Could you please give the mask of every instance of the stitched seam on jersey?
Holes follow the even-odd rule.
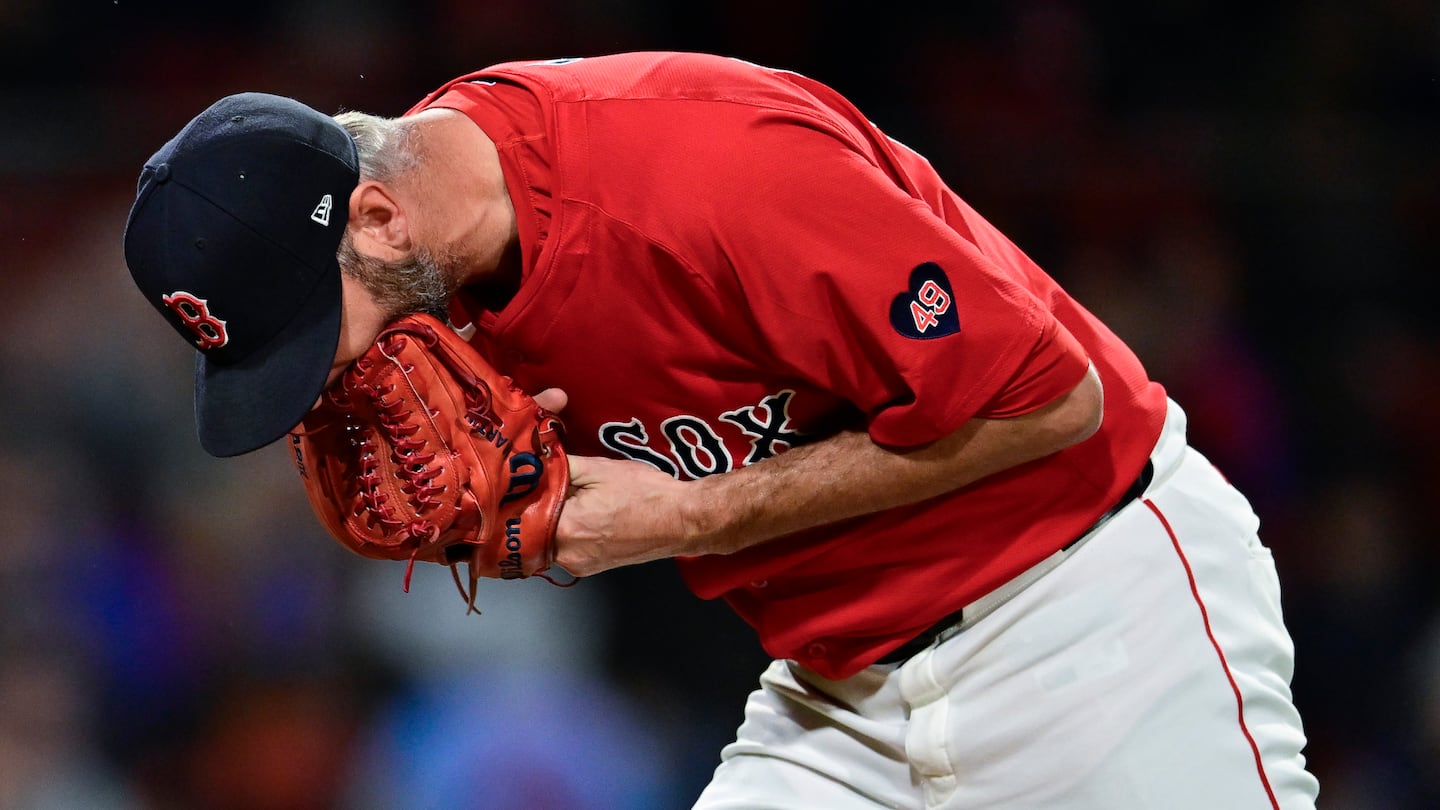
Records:
[[[660,248],[679,265],[683,267],[691,276],[703,283],[712,294],[719,292],[708,277],[696,269],[692,262],[686,260],[681,252],[665,241],[653,237],[645,230],[627,219],[613,215],[603,207],[593,202],[578,200],[570,200],[570,203],[588,208],[597,215],[624,228],[640,237],[645,243]]]
[[[703,97],[661,96],[613,96],[604,95],[565,99],[557,99],[553,101],[556,106],[566,104],[644,102],[684,103],[699,104],[719,103],[745,107],[779,113],[794,114],[824,125],[827,129],[842,130],[834,119],[802,106],[785,104],[765,103],[747,99],[724,96]]]
[[[1260,780],[1273,810],[1281,810],[1265,770],[1262,756],[1245,720],[1243,698],[1224,653],[1214,633],[1204,601],[1200,594],[1193,571],[1173,528],[1159,508],[1152,499],[1144,499],[1144,503],[1158,519],[1169,537],[1187,578],[1192,597],[1200,612],[1206,635],[1219,660],[1222,669],[1236,700],[1238,722],[1242,733],[1253,755]]]
[[[511,148],[537,141],[544,140],[549,136],[543,132],[538,134],[534,134],[516,135],[496,144],[496,148]]]
[[[547,296],[538,293],[527,296],[511,314],[506,314],[504,323],[494,331],[495,340],[500,341],[524,319],[525,315],[541,303]],[[553,283],[549,281],[560,264],[558,251],[552,250],[550,261],[542,268],[538,254],[533,270],[536,279],[532,282],[522,282],[522,290],[525,283],[533,283],[537,290],[543,290]],[[540,336],[548,335],[555,324],[566,317],[566,308],[562,306],[547,307],[548,318],[544,320],[543,328],[531,331]],[[561,205],[557,203],[552,214],[551,230],[546,239],[547,245],[561,232],[556,224],[559,220]],[[592,217],[584,222],[583,237],[579,241],[588,247],[595,225]],[[573,272],[568,290],[574,290]]]

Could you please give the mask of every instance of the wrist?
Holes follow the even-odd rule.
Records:
[[[724,504],[726,496],[721,485],[724,474],[682,483],[678,490],[681,496],[677,511],[680,524],[679,549],[676,556],[700,556],[714,554],[726,554],[736,550],[723,542],[729,527],[726,518],[734,516],[737,510]]]

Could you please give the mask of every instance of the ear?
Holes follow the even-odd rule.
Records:
[[[404,257],[411,249],[410,221],[393,187],[374,180],[362,180],[352,192],[349,202],[349,218],[347,227],[358,251],[390,261]]]

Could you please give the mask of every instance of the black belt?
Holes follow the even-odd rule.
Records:
[[[940,636],[966,620],[966,608],[962,609],[946,616],[918,635],[878,660],[876,664],[894,664],[905,660],[928,647]],[[1142,496],[1153,478],[1153,463],[1148,459],[1139,476],[1112,506],[1076,538],[1062,547],[1061,551],[1067,551],[1099,529],[1125,507]]]

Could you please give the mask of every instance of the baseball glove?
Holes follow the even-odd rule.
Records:
[[[472,612],[478,578],[512,579],[545,574],[554,559],[553,536],[568,483],[568,462],[560,442],[562,422],[498,372],[449,327],[430,315],[416,314],[399,319],[382,330],[374,343],[322,396],[320,401],[290,436],[293,456],[314,512],[340,545],[372,559],[408,560],[404,584],[407,593],[415,561],[448,565],[462,596]],[[457,565],[467,564],[469,587],[463,585]]]

